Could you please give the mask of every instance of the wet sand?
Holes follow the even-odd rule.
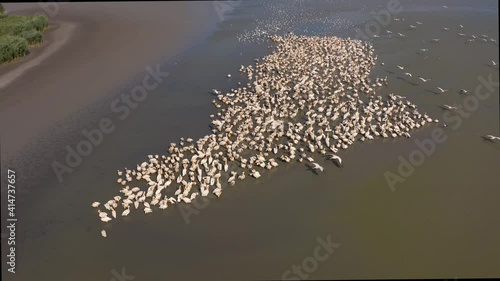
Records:
[[[414,141],[429,138],[436,124],[414,131],[411,139],[376,140],[357,144],[342,154],[345,166],[340,170],[330,162],[321,162],[326,172],[316,176],[300,164],[281,164],[277,170],[267,173],[257,180],[249,179],[228,188],[220,199],[212,199],[186,222],[179,204],[146,216],[139,215],[120,219],[104,225],[111,235],[105,240],[98,234],[102,226],[89,204],[96,198],[107,198],[117,193],[115,170],[134,165],[144,160],[148,154],[164,153],[167,145],[181,137],[198,138],[210,132],[208,115],[213,113],[211,89],[230,90],[239,79],[236,69],[268,53],[266,44],[242,44],[236,39],[238,34],[251,25],[252,14],[258,12],[258,2],[244,3],[231,19],[220,24],[215,32],[179,58],[179,64],[171,69],[169,79],[151,94],[129,118],[117,123],[117,128],[60,184],[49,167],[37,186],[20,197],[18,241],[19,271],[11,280],[108,280],[114,277],[112,271],[124,271],[140,280],[158,280],[158,275],[180,280],[203,279],[207,280],[280,279],[285,271],[312,255],[317,243],[315,238],[331,235],[332,241],[342,245],[308,277],[314,279],[495,277],[500,274],[497,262],[500,258],[499,180],[500,150],[498,144],[483,142],[478,135],[499,133],[498,89],[456,130],[447,128],[448,140],[437,147],[435,152],[392,192],[383,176],[386,171],[397,172],[399,155],[406,157],[417,148]],[[405,96],[433,117],[442,118],[443,111],[436,105],[462,103],[465,98],[456,93],[460,88],[475,89],[478,76],[498,75],[498,69],[492,69],[480,62],[498,61],[498,45],[468,45],[452,34],[444,35],[439,29],[444,26],[455,27],[462,22],[472,34],[498,34],[498,14],[469,8],[462,6],[450,11],[438,10],[434,13],[421,12],[417,9],[429,9],[427,1],[420,6],[413,2],[399,17],[407,19],[403,22],[393,21],[388,28],[397,32],[405,31],[410,21],[421,20],[426,26],[404,40],[395,38],[375,40],[374,45],[380,61],[386,62],[386,68],[374,67],[373,74],[390,77],[387,93],[394,92]],[[65,126],[78,128],[75,137],[56,141],[55,146],[74,145],[82,139],[79,130],[83,127],[92,129],[102,116],[117,117],[108,112],[111,98],[102,98],[82,111],[92,113],[91,120],[67,122]],[[432,77],[435,84],[450,88],[450,95],[437,95],[427,92],[434,84],[414,86],[387,72],[396,70],[395,64],[408,64],[414,74]],[[36,154],[46,166],[65,155],[46,156],[40,151]],[[415,55],[415,49],[427,47],[433,50],[426,61]],[[436,36],[443,38],[442,44],[431,46],[421,41]],[[123,88],[128,90],[137,81],[132,81]],[[340,32],[352,37],[354,30]],[[226,79],[226,73],[233,73],[233,79]],[[27,179],[19,185],[30,184]]]

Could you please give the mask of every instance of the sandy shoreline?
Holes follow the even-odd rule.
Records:
[[[218,20],[211,3],[194,7],[193,3],[171,2],[156,2],[145,5],[141,3],[74,3],[59,5],[58,12],[49,16],[49,24],[59,26],[45,34],[46,44],[34,49],[32,54],[13,63],[0,67],[0,128],[2,132],[2,162],[15,155],[23,147],[29,144],[38,134],[46,132],[49,127],[69,116],[83,107],[105,97],[134,76],[143,71],[147,65],[154,65],[179,53]],[[6,4],[6,9],[12,14],[35,14],[44,10],[36,4]],[[10,122],[16,119],[15,126]]]
[[[27,71],[38,65],[51,56],[67,43],[73,33],[76,26],[72,23],[67,23],[65,22],[51,27],[44,35],[45,37],[44,42],[39,46],[32,48],[29,55],[21,58],[15,62],[9,63],[4,66],[0,67],[0,89],[4,88],[22,76]]]

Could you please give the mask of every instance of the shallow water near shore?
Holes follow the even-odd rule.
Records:
[[[35,186],[26,190],[19,204],[18,254],[18,272],[8,280],[109,280],[122,270],[139,280],[160,280],[168,278],[178,280],[244,280],[281,279],[284,272],[313,254],[319,237],[341,244],[326,260],[318,263],[317,269],[307,275],[309,279],[494,277],[500,275],[500,221],[499,188],[500,145],[481,140],[480,135],[499,134],[499,94],[498,86],[456,130],[451,127],[443,128],[448,140],[435,146],[435,152],[414,167],[414,172],[392,191],[384,176],[386,170],[397,174],[401,156],[406,159],[417,149],[416,140],[428,140],[438,124],[429,124],[413,132],[410,139],[380,139],[357,143],[346,151],[338,152],[345,162],[342,170],[319,156],[315,157],[326,171],[317,175],[299,163],[283,163],[275,170],[263,173],[261,178],[238,181],[234,187],[227,187],[221,198],[210,198],[207,205],[187,216],[186,209],[177,205],[145,216],[142,212],[102,225],[89,204],[109,198],[117,193],[116,170],[133,166],[145,160],[148,154],[164,154],[169,144],[183,137],[198,138],[210,133],[209,115],[216,112],[211,102],[211,88],[227,91],[247,82],[236,70],[271,52],[268,42],[240,42],[237,36],[254,27],[253,17],[269,17],[260,1],[242,4],[206,38],[174,61],[165,62],[162,68],[171,73],[158,88],[148,93],[147,98],[122,121],[110,109],[111,101],[137,84],[143,77],[142,73],[112,96],[82,110],[77,116],[93,116],[89,119],[69,118],[63,126],[92,129],[105,116],[112,119],[116,127],[60,184],[51,169],[39,177]],[[458,25],[463,23],[466,34],[487,34],[498,41],[498,14],[472,1],[446,2],[450,9],[439,9],[444,4],[432,3],[433,12],[429,12],[430,1],[402,2],[404,9],[397,17],[405,20],[391,21],[385,29],[406,34],[406,38],[375,38],[373,42],[378,61],[386,63],[384,67],[377,64],[372,71],[374,77],[389,76],[389,87],[380,89],[382,93],[394,93],[404,96],[434,118],[443,119],[441,104],[463,104],[466,97],[457,93],[462,87],[472,93],[479,83],[478,76],[498,78],[498,69],[486,65],[492,60],[498,62],[498,45],[489,43],[464,44],[465,39],[456,35]],[[334,29],[322,29],[320,23],[294,27],[297,34],[355,36],[355,27],[363,28],[364,21],[371,20],[368,11],[387,5],[385,1],[373,1],[370,7],[355,2],[338,12],[345,20]],[[73,136],[56,142],[62,147],[68,144],[74,147],[82,138],[79,130]],[[54,160],[63,161],[65,154],[54,152],[53,158],[41,158],[49,165]],[[404,65],[415,77],[402,77],[397,64]],[[408,30],[408,25],[418,21],[424,23],[415,30]],[[439,86],[450,90],[440,95],[432,93]],[[425,84],[418,80],[417,75],[433,79]],[[430,48],[426,55],[415,54],[420,48]],[[109,232],[105,240],[98,234],[102,228]],[[322,3],[310,6],[311,10],[324,8]],[[442,38],[438,44],[426,42],[433,38]],[[441,27],[449,27],[451,31],[443,32]],[[18,184],[32,184],[27,180]]]

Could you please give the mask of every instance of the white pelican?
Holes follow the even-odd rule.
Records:
[[[102,229],[101,234],[105,239],[107,236],[107,234],[105,230],[103,230]]]
[[[101,218],[101,221],[106,222],[108,222],[112,220],[112,219],[108,217],[105,217]]]
[[[105,212],[103,212],[99,210],[98,209],[99,217],[103,218],[108,216],[109,215]]]
[[[324,170],[324,168],[317,163],[312,163],[313,167],[311,168],[314,170],[320,170],[322,173]]]
[[[220,197],[222,192],[222,189],[219,187],[217,187],[217,188],[213,190],[213,193],[218,197]]]
[[[253,169],[252,170],[252,171],[250,175],[255,178],[257,178],[261,177],[260,173],[257,171]]]
[[[423,81],[424,83],[429,81],[432,79],[426,79],[420,76],[419,75],[419,79]]]
[[[121,215],[123,216],[127,216],[130,212],[130,209],[128,208],[124,210]]]
[[[451,110],[456,110],[459,108],[452,106],[451,106],[444,104],[445,105],[441,105],[440,107],[446,110],[453,111]]]
[[[447,89],[442,89],[441,87],[437,87],[438,90],[442,93],[446,92],[447,91],[449,90]]]
[[[327,155],[329,159],[334,161],[339,167],[343,167],[342,160],[339,156],[333,154],[329,154]]]
[[[101,204],[98,202],[93,202],[91,206],[95,208],[96,208]]]
[[[495,136],[491,135],[484,135],[486,136],[481,136],[483,139],[494,142],[495,140],[499,140],[500,142],[500,137]]]

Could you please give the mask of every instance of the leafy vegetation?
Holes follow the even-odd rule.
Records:
[[[29,47],[27,40],[21,37],[17,36],[6,35],[4,36],[0,36],[0,63],[3,63],[25,55],[29,52],[28,45]]]
[[[34,30],[28,30],[30,31],[25,31],[20,34],[21,37],[25,39],[29,45],[32,45],[37,44],[42,42],[43,38],[42,39],[42,34],[40,31]]]
[[[42,33],[43,31],[48,28],[48,21],[43,15],[29,16],[25,16],[7,15],[3,14],[3,6],[0,5],[0,63],[3,63],[25,55],[29,53],[29,46],[43,42]]]

